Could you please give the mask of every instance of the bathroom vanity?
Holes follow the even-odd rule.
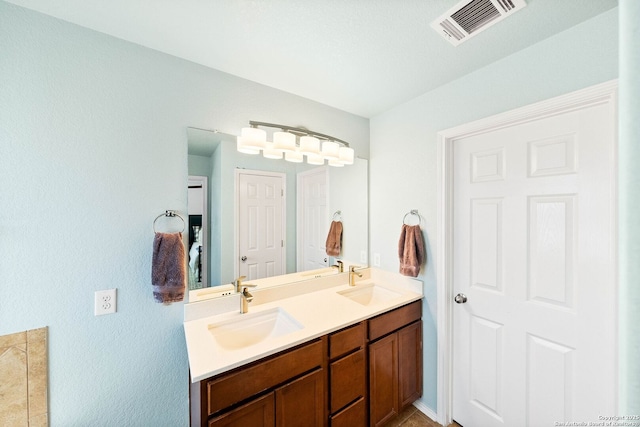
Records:
[[[204,307],[185,307],[185,331],[191,371],[191,426],[352,426],[383,425],[422,395],[422,282],[374,269],[366,269],[355,286],[349,286],[347,274],[269,289],[252,291],[256,297],[247,314],[218,311],[233,306],[234,300],[208,302],[218,314],[208,315]]]

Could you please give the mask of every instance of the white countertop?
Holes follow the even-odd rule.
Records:
[[[363,270],[363,277],[357,280],[355,288],[348,285],[348,273],[299,284],[292,284],[263,290],[251,289],[255,300],[249,304],[249,314],[240,314],[240,295],[234,295],[213,300],[185,305],[185,318],[184,327],[192,382],[196,382],[295,346],[358,322],[422,298],[423,294],[422,282],[393,273],[373,268]],[[278,337],[270,337],[250,346],[231,350],[221,347],[208,329],[210,325],[225,321],[243,320],[243,316],[248,316],[275,309],[281,308],[303,327]],[[399,294],[378,304],[363,305],[337,293],[368,285],[375,284]]]

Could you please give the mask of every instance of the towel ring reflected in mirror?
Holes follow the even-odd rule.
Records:
[[[165,213],[159,215],[154,219],[152,228],[153,228],[154,233],[157,233],[156,228],[156,222],[162,217],[167,217],[172,218],[176,217],[180,219],[182,222],[183,227],[180,233],[184,232],[186,225],[185,220],[178,214],[174,211],[170,210],[166,210]]]
[[[406,213],[403,218],[403,224],[408,225],[421,225],[422,219],[422,218],[418,212],[418,210],[413,209]],[[412,217],[415,216],[418,218],[418,223],[416,224],[409,224],[405,221],[407,221],[407,217]]]

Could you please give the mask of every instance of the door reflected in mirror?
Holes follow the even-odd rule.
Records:
[[[189,253],[189,290],[229,284],[241,275],[247,276],[246,281],[283,274],[290,275],[292,280],[307,280],[314,275],[293,274],[334,265],[337,259],[364,266],[368,265],[368,160],[356,158],[354,164],[343,167],[319,166],[268,159],[255,155],[239,153],[236,149],[236,136],[218,132],[188,127],[188,196],[190,224]],[[240,191],[258,192],[253,184],[241,191],[241,175],[281,177],[282,212],[280,220],[274,218],[274,208],[260,207],[245,203],[241,208]],[[339,257],[328,257],[325,246],[332,220],[340,220],[343,229]],[[282,255],[281,270],[269,267],[269,261],[253,259],[252,246],[271,246]],[[274,195],[279,191],[272,187],[260,191]],[[281,237],[276,236],[274,222],[281,225]]]

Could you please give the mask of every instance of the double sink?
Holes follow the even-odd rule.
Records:
[[[209,324],[208,328],[216,343],[225,350],[236,350],[257,344],[267,339],[276,338],[304,328],[302,324],[281,307],[277,307],[254,313],[243,314],[240,319],[229,319]],[[397,292],[372,283],[352,287],[335,293],[363,306],[370,306],[383,304],[402,295]]]
[[[421,281],[374,268],[361,269],[363,275],[354,286],[349,286],[347,274],[337,274],[295,283],[287,283],[277,286],[258,287],[253,293],[254,297],[247,314],[240,314],[240,298],[239,294],[185,304],[184,329],[192,382],[196,382],[309,341],[422,298],[424,294]]]

